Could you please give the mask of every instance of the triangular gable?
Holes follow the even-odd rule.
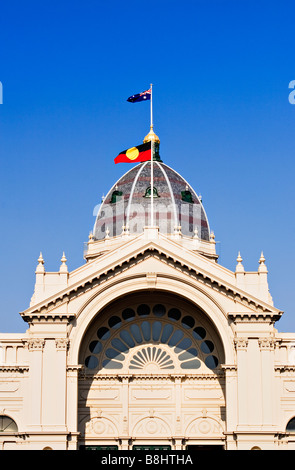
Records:
[[[81,289],[88,289],[93,285],[99,283],[109,275],[109,273],[119,272],[127,267],[134,261],[139,262],[145,258],[151,256],[155,256],[164,262],[168,262],[178,269],[189,275],[193,274],[195,281],[199,279],[208,283],[213,287],[226,295],[231,295],[241,301],[247,302],[250,307],[278,315],[282,314],[279,310],[248,293],[238,288],[230,281],[235,279],[234,274],[225,268],[197,253],[184,249],[175,242],[163,237],[158,240],[148,240],[138,239],[104,255],[83,266],[83,277],[79,277],[79,269],[75,271],[72,280],[70,273],[70,284],[64,289],[49,297],[43,301],[22,312],[21,315],[24,319],[29,317],[35,312],[54,307],[57,302],[67,302],[72,294],[81,292]],[[74,315],[67,315],[69,319]],[[74,278],[77,282],[71,282]]]

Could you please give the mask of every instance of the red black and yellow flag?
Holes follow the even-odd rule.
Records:
[[[114,160],[115,164],[123,162],[135,163],[140,162],[151,160],[151,142],[148,142],[143,144],[136,147],[132,147],[128,149],[121,152]]]

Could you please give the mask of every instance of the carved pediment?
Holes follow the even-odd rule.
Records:
[[[28,322],[46,317],[58,321],[70,321],[75,317],[75,313],[61,313],[56,311],[60,306],[68,303],[73,299],[102,285],[113,280],[119,280],[120,274],[124,273],[124,280],[134,277],[145,277],[147,281],[147,288],[154,288],[156,276],[165,276],[165,272],[151,272],[142,267],[142,269],[131,269],[152,258],[170,268],[169,276],[178,278],[180,273],[187,277],[187,281],[199,285],[206,286],[245,306],[254,312],[266,313],[277,320],[283,313],[270,305],[256,298],[252,295],[236,287],[229,279],[229,275],[223,275],[224,268],[218,266],[215,262],[206,260],[198,253],[189,253],[181,249],[171,250],[176,247],[162,241],[159,243],[150,240],[133,251],[130,246],[126,252],[122,249],[115,255],[105,255],[94,261],[83,267],[83,276],[76,282],[71,284],[71,276],[67,287],[34,306],[20,313],[24,320]]]

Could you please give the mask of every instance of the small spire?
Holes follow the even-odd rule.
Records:
[[[63,253],[61,260],[62,263],[60,267],[60,272],[67,273],[68,271],[67,264],[66,266],[67,259],[64,252]]]
[[[44,265],[44,261],[43,256],[41,251],[38,259],[38,264],[36,270],[36,274],[37,272],[40,273],[44,273],[45,271]]]
[[[215,235],[213,231],[211,231],[210,236],[210,242],[215,243]]]
[[[242,264],[243,259],[242,258],[240,252],[238,252],[237,263],[238,263],[236,267],[236,272],[244,272],[244,268]]]
[[[265,264],[265,258],[263,253],[262,251],[260,257],[259,261],[259,265],[258,272],[262,272],[267,273],[267,268]]]
[[[94,237],[92,232],[91,230],[88,237],[89,241],[88,243],[92,243],[94,241]]]
[[[38,261],[39,265],[43,265],[44,263],[44,261],[43,256],[41,251],[38,259]]]
[[[144,143],[151,141],[156,143],[160,143],[160,140],[158,136],[154,133],[153,129],[153,125],[150,126],[150,131],[144,139],[143,142]]]

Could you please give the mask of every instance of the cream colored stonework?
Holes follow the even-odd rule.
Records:
[[[69,273],[64,255],[59,272],[47,274],[42,254],[38,261],[35,287],[29,308],[20,314],[29,326],[25,334],[0,334],[0,415],[10,419],[0,433],[0,448],[5,449],[77,449],[81,446],[116,446],[120,449],[132,449],[134,445],[167,445],[174,449],[185,449],[189,446],[217,445],[228,450],[251,449],[295,449],[295,434],[286,430],[287,424],[295,415],[295,334],[280,334],[274,326],[283,313],[274,306],[269,290],[264,256],[260,258],[256,272],[245,272],[239,255],[236,271],[232,272],[218,264],[213,235],[209,241],[183,237],[180,231],[169,236],[160,234],[156,228],[146,228],[140,236],[130,236],[124,232],[118,237],[97,241],[90,237],[85,253],[85,265]],[[143,315],[136,312],[142,304],[150,307],[150,314]],[[164,315],[159,309],[159,305],[166,308]],[[199,336],[199,332],[206,332],[206,338]],[[172,317],[180,312],[181,318]]]

